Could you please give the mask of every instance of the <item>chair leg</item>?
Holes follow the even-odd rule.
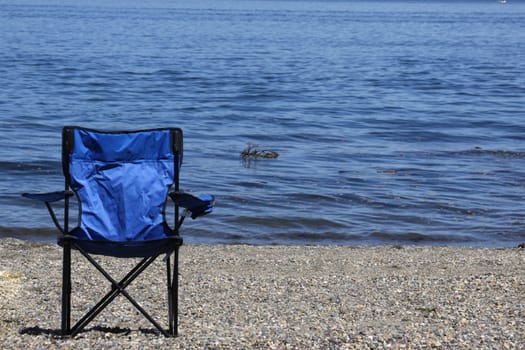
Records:
[[[61,326],[62,330],[62,335],[65,336],[70,335],[70,331],[71,299],[71,243],[65,240],[63,248],[63,270],[62,293],[62,322]]]
[[[166,263],[167,291],[168,313],[168,331],[171,336],[173,336],[174,331],[173,316],[172,318],[173,312],[173,301],[172,297],[171,274],[171,254],[168,254],[165,259]]]
[[[178,275],[179,253],[179,248],[177,247],[174,252],[174,258],[173,281],[173,300],[174,308],[172,317],[174,325],[173,336],[178,336],[178,283]]]
[[[178,246],[174,252],[173,271],[171,265],[171,259],[169,255],[166,260],[168,298],[168,308],[169,334],[174,337],[178,336]]]

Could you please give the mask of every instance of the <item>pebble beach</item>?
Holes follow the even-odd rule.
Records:
[[[148,321],[142,317],[124,297],[119,297],[74,339],[60,338],[61,248],[55,244],[0,238],[0,344],[5,349],[365,349],[523,349],[525,342],[525,250],[517,248],[493,249],[445,247],[381,246],[375,247],[309,246],[189,245],[182,246],[180,253],[179,337],[169,338],[159,335]],[[74,251],[73,258],[73,319],[78,318],[110,288],[103,277]],[[160,258],[137,280],[128,287],[128,292],[162,324],[166,324],[164,264]],[[97,256],[100,263],[119,278],[133,265],[132,261]]]

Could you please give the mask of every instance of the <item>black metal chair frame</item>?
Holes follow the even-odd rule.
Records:
[[[178,333],[178,246],[174,249],[173,269],[171,262],[171,253],[166,258],[166,266],[168,297],[168,330],[165,329],[145,310],[140,305],[125,289],[135,279],[152,263],[163,253],[144,258],[118,282],[107,272],[102,267],[95,259],[72,241],[66,239],[63,244],[63,270],[62,293],[62,335],[73,337],[83,330],[96,316],[118,296],[122,295],[126,297],[132,305],[166,337],[176,337]],[[111,284],[111,290],[101,298],[99,302],[93,307],[71,327],[71,252],[72,248],[77,249]]]

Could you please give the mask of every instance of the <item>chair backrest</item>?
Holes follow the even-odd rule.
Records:
[[[78,228],[72,232],[80,239],[125,242],[145,241],[166,238],[170,231],[164,219],[164,209],[169,189],[174,185],[178,191],[178,175],[182,160],[182,129],[173,128],[118,132],[107,132],[75,127],[64,127],[63,132],[63,167],[67,186],[75,192],[79,200],[80,220]]]

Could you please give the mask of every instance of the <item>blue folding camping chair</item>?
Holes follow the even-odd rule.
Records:
[[[62,163],[65,180],[65,191],[41,194],[22,194],[28,198],[43,201],[48,209],[53,221],[61,233],[58,242],[63,248],[62,315],[62,335],[72,337],[80,332],[108,305],[119,295],[123,295],[165,336],[178,336],[178,253],[183,241],[178,232],[186,216],[195,218],[211,212],[214,204],[213,196],[195,196],[179,191],[179,175],[183,157],[183,135],[181,129],[172,128],[116,132],[100,131],[67,125],[62,132]],[[71,328],[71,249],[79,250],[111,284],[109,292]],[[158,257],[166,253],[166,270],[168,294],[168,328],[164,328],[131,297],[125,288]],[[120,258],[142,258],[138,264],[118,282],[104,270],[91,255],[102,255]],[[77,198],[79,215],[76,227],[69,228],[70,200],[73,196]],[[58,220],[50,203],[64,200],[63,226]],[[168,225],[165,210],[168,198],[172,198],[174,210],[173,226]]]

